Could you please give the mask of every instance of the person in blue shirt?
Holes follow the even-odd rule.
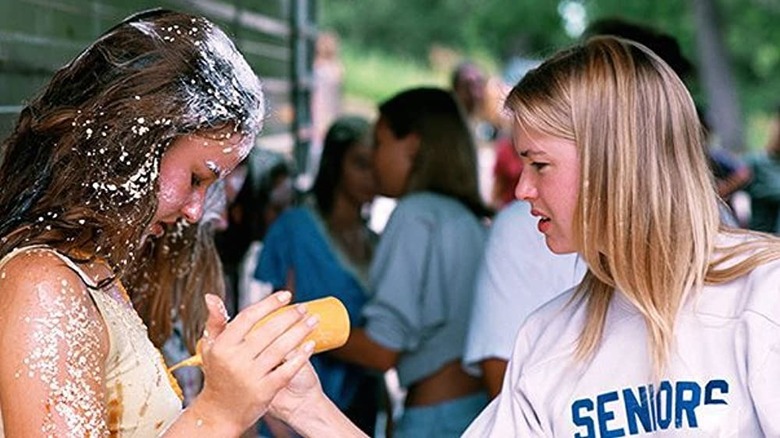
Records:
[[[326,135],[318,173],[308,199],[303,206],[288,210],[275,221],[266,235],[255,272],[255,279],[268,284],[272,290],[287,289],[293,292],[295,302],[303,302],[331,295],[337,297],[345,304],[353,327],[362,325],[361,312],[368,298],[368,283],[367,274],[377,237],[368,227],[363,213],[375,195],[375,180],[373,171],[369,121],[355,116],[343,116],[332,124]],[[375,374],[365,372],[362,367],[352,365],[326,354],[312,358],[312,363],[327,395],[358,424],[369,433],[373,430],[377,408],[379,380]]]
[[[372,297],[362,313],[366,319],[365,329],[353,330],[347,344],[333,354],[360,365],[383,371],[396,367],[401,386],[407,389],[404,411],[393,430],[395,437],[459,436],[487,401],[480,379],[466,374],[461,364],[477,269],[484,252],[486,236],[485,218],[491,214],[479,194],[474,142],[461,109],[450,92],[435,88],[414,88],[399,93],[380,105],[380,115],[374,129],[375,143],[374,160],[380,194],[399,199],[380,240],[370,271]]]

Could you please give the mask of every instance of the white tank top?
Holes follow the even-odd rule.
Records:
[[[160,435],[182,410],[181,397],[177,394],[178,386],[166,368],[162,356],[149,339],[147,329],[127,298],[122,285],[117,281],[101,287],[81,268],[69,258],[46,246],[32,246],[12,251],[0,261],[0,269],[12,258],[24,252],[45,252],[56,256],[81,278],[106,325],[110,345],[104,368],[109,436],[134,437],[150,437]],[[2,421],[0,421],[0,437],[4,436]],[[0,406],[0,418],[3,413]],[[121,299],[116,296],[126,297]]]

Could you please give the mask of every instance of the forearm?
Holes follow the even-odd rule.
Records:
[[[360,327],[352,331],[346,344],[342,347],[331,352],[331,355],[343,361],[347,361],[360,366],[384,372],[395,366],[399,355],[396,351],[388,349],[377,343],[367,336],[366,331]]]
[[[302,412],[297,412],[291,418],[284,420],[300,434],[305,437],[337,436],[344,438],[349,438],[368,437],[356,426],[323,394],[314,401],[306,405]]]
[[[716,185],[717,190],[720,197],[725,199],[738,190],[746,186],[752,178],[752,171],[747,167],[742,167],[733,172],[727,177],[718,181]]]
[[[724,199],[728,197],[738,190],[745,186],[749,182],[749,178],[748,180],[736,177],[730,177],[720,181],[716,184],[717,190],[719,196]]]
[[[507,360],[496,358],[488,358],[479,363],[483,373],[483,381],[486,388],[491,399],[495,398],[499,393],[503,384],[503,381],[507,365]]]

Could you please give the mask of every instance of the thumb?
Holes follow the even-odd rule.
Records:
[[[221,298],[213,294],[206,294],[205,299],[208,312],[208,316],[203,334],[203,339],[207,345],[211,344],[224,330],[227,324],[228,316],[225,306]]]

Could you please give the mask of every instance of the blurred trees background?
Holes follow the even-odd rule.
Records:
[[[327,0],[320,3],[320,27],[334,30],[341,36],[347,60],[347,90],[360,94],[360,90],[350,90],[349,71],[362,58],[387,57],[394,60],[387,64],[393,70],[399,62],[428,66],[434,70],[432,80],[446,87],[447,72],[436,72],[435,48],[448,48],[461,57],[476,58],[484,65],[498,70],[512,58],[540,59],[559,48],[575,42],[586,25],[599,18],[617,17],[656,28],[677,38],[685,55],[697,66],[698,81],[690,86],[697,102],[710,110],[711,121],[721,133],[724,146],[736,150],[744,148],[742,120],[761,118],[773,104],[780,102],[780,28],[777,24],[780,13],[780,0],[564,0],[559,2],[542,0],[375,0],[367,1]],[[375,87],[380,82],[390,89],[404,75],[392,74],[372,79]],[[376,100],[383,93],[375,90],[366,97]],[[381,74],[381,69],[375,65],[370,76]]]

